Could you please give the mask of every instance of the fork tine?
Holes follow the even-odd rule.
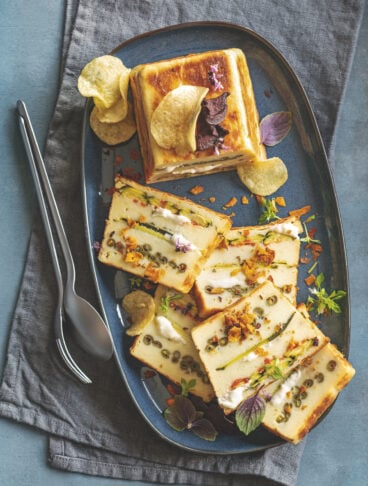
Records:
[[[80,369],[73,359],[69,352],[65,342],[61,339],[57,337],[56,342],[60,354],[68,368],[79,378],[79,380],[86,384],[91,384],[92,380]]]

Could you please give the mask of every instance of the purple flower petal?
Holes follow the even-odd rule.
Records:
[[[261,143],[262,143],[268,146],[273,146],[281,142],[286,136],[289,132],[292,124],[292,118],[290,112],[276,112],[266,116],[262,119],[260,123],[261,137]]]

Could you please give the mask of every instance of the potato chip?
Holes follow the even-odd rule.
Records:
[[[183,85],[168,92],[155,110],[152,115],[150,128],[152,135],[159,146],[166,149],[173,149],[180,154],[196,151],[196,139],[195,135],[197,119],[201,109],[201,103],[208,91],[208,88],[189,85]]]
[[[267,196],[272,194],[278,190],[288,179],[288,173],[287,168],[282,160],[276,157],[264,160],[257,160],[245,162],[237,169],[239,177],[246,186],[252,193],[263,196]]]
[[[96,105],[99,109],[104,108],[109,108],[115,104],[121,98],[120,85],[120,79],[121,75],[126,76],[131,71],[122,62],[119,58],[109,55],[105,55],[96,58],[89,62],[83,69],[78,79],[78,89],[81,95],[85,97],[93,97]]]
[[[90,126],[100,140],[109,145],[116,145],[124,142],[130,139],[136,133],[136,126],[133,114],[133,106],[129,103],[128,115],[121,121],[116,123],[104,123],[99,121],[97,114],[97,109],[95,106],[93,109],[90,116]]]
[[[135,290],[124,296],[122,302],[122,306],[130,316],[131,326],[127,329],[126,333],[131,336],[139,335],[147,325],[153,320],[155,313],[155,301],[151,295],[141,290]]]
[[[107,123],[116,123],[121,121],[127,116],[128,112],[128,102],[121,97],[114,105],[109,108],[101,108],[97,107],[96,114],[100,122]]]

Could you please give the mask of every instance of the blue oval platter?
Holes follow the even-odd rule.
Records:
[[[201,22],[173,26],[145,34],[125,42],[112,52],[128,67],[196,52],[236,47],[242,49],[247,57],[260,118],[277,111],[291,111],[293,121],[291,131],[281,143],[267,149],[268,157],[279,156],[286,164],[289,174],[288,182],[271,197],[284,196],[287,206],[279,208],[278,217],[288,216],[288,211],[310,205],[315,219],[313,223],[324,250],[318,259],[317,273],[322,272],[325,277],[324,286],[328,289],[342,289],[347,293],[342,305],[342,313],[320,318],[320,328],[344,354],[348,353],[350,330],[346,257],[337,201],[326,154],[314,116],[305,92],[289,64],[271,44],[254,32],[232,24],[208,22]],[[177,432],[167,424],[162,414],[167,396],[167,391],[159,376],[151,380],[146,378],[145,367],[128,354],[133,339],[125,334],[125,324],[120,305],[122,296],[129,291],[128,276],[122,272],[103,265],[97,261],[94,243],[101,241],[110,201],[110,189],[113,185],[114,174],[119,171],[126,175],[140,177],[139,183],[144,183],[138,140],[136,135],[126,143],[112,147],[104,145],[93,133],[88,125],[92,102],[87,102],[85,111],[82,150],[82,176],[88,249],[95,281],[104,317],[113,337],[116,358],[126,387],[143,417],[163,439],[177,446],[193,452],[223,454],[252,453],[284,443],[260,427],[247,437],[240,432],[231,435],[219,434],[214,442],[205,441],[188,432]],[[262,210],[255,199],[241,182],[235,170],[218,174],[200,176],[155,184],[157,188],[190,198],[196,202],[232,216],[234,226],[256,225]],[[304,282],[311,265],[300,265],[298,302],[305,302],[310,292]],[[234,195],[240,200],[244,194],[250,202],[244,205],[239,202],[235,207],[223,210],[223,205]],[[188,191],[197,184],[204,187],[202,194],[192,195]],[[216,196],[216,202],[210,204],[207,199]]]

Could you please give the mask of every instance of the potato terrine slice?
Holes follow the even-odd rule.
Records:
[[[207,317],[227,307],[238,300],[254,287],[266,279],[270,279],[294,303],[296,302],[298,267],[300,248],[300,241],[298,236],[302,231],[302,225],[296,217],[288,217],[272,223],[260,226],[232,228],[227,234],[223,242],[214,251],[206,262],[200,274],[195,281],[194,290],[201,317]]]
[[[236,409],[241,402],[254,394],[259,387],[268,385],[288,374],[292,368],[326,344],[329,340],[312,322],[303,316],[279,290],[271,281],[266,281],[230,307],[204,321],[192,330],[192,336],[216,394],[219,404],[226,412]]]
[[[200,359],[191,337],[191,330],[199,321],[195,300],[190,294],[181,294],[160,284],[155,291],[155,304],[156,310],[154,319],[146,325],[142,332],[135,340],[131,348],[131,354],[139,360],[165,376],[175,383],[180,385],[183,378],[187,381],[195,380],[195,385],[190,392],[208,402],[214,397],[214,392]]]
[[[329,343],[311,357],[292,370],[290,374],[283,380],[274,384],[267,388],[267,393],[273,395],[266,405],[266,411],[262,423],[269,430],[287,440],[296,444],[306,435],[320,417],[334,401],[339,393],[349,382],[353,377],[355,372],[352,366],[337,349],[334,345]]]
[[[211,210],[186,199],[149,187],[144,186],[117,175],[115,182],[115,191],[113,195],[108,219],[105,226],[104,236],[98,258],[101,262],[176,289],[182,292],[189,292],[203,265],[211,253],[231,227],[231,221],[229,217]]]

